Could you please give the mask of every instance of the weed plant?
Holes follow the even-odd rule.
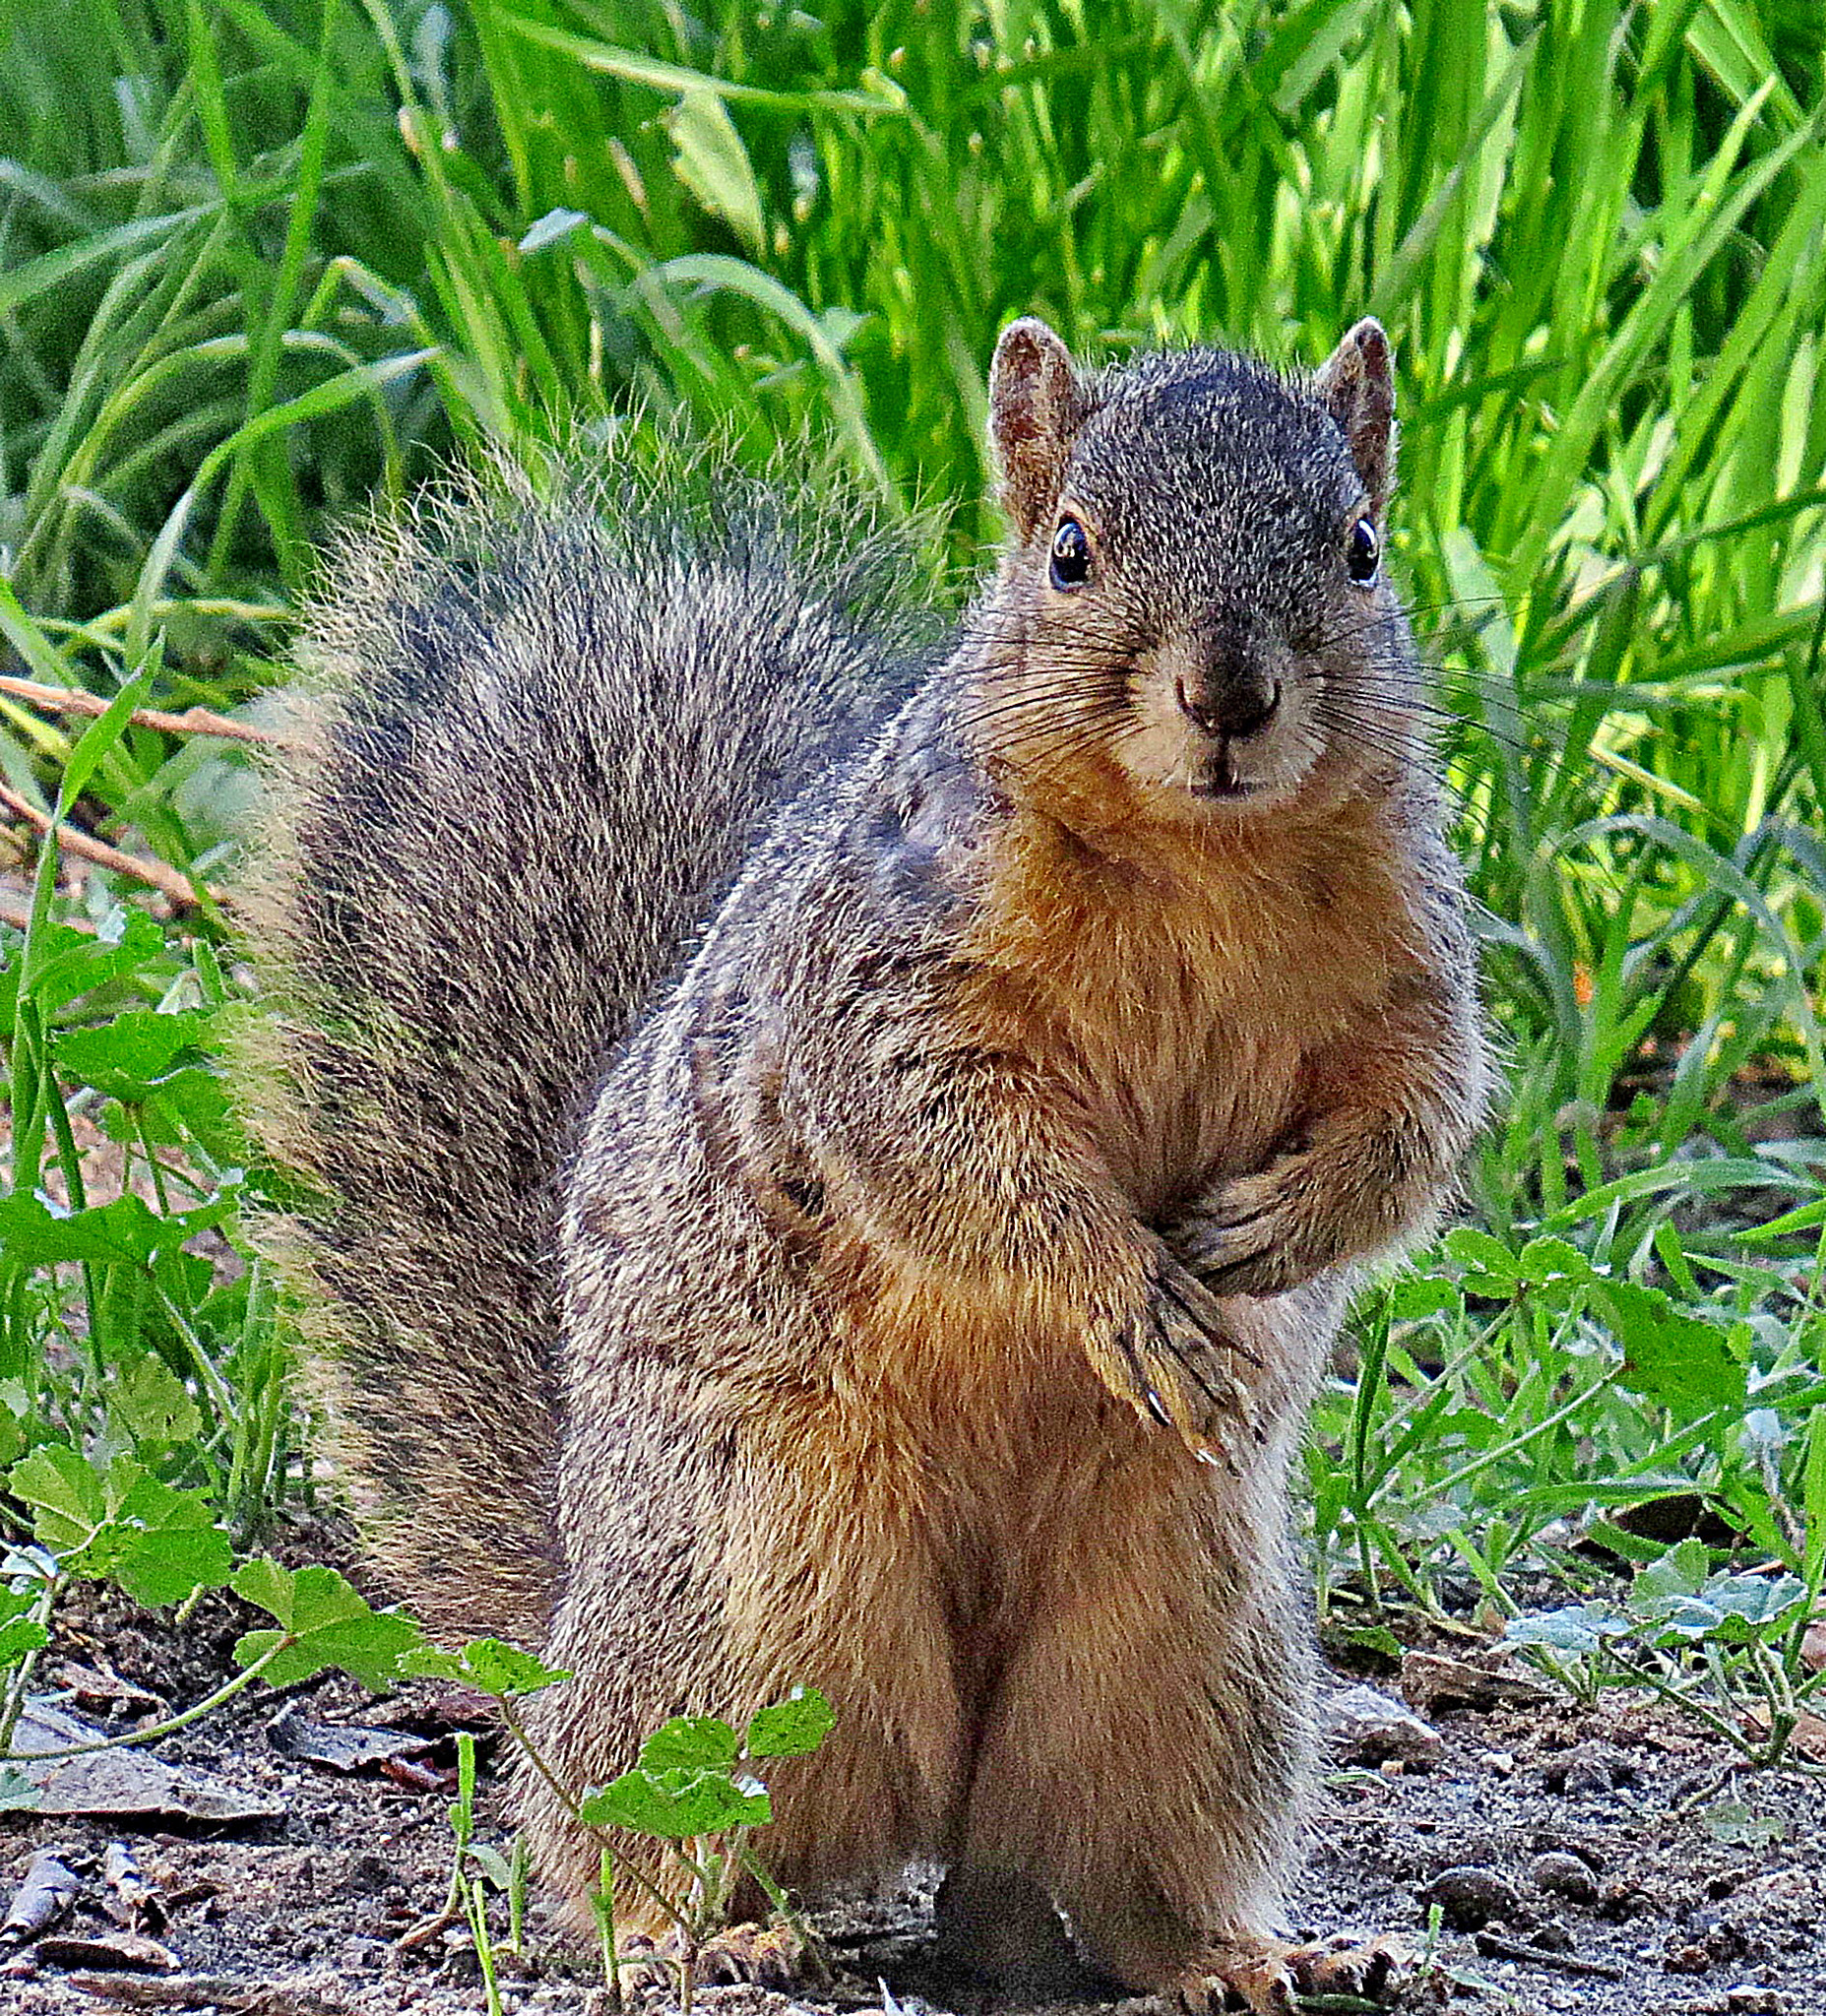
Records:
[[[373,494],[395,504],[453,453],[577,440],[613,455],[632,410],[729,431],[753,455],[827,439],[889,508],[939,507],[955,578],[985,546],[984,364],[1002,323],[1038,310],[1091,356],[1196,337],[1311,364],[1366,310],[1397,340],[1404,433],[1394,564],[1412,591],[1477,897],[1509,1089],[1468,1181],[1467,1226],[1362,1299],[1356,1354],[1325,1395],[1308,1460],[1321,1593],[1329,1605],[1516,1611],[1542,1569],[1577,1586],[1662,1555],[1624,1517],[1644,1500],[1709,1505],[1718,1548],[1699,1566],[1801,1593],[1755,1636],[1794,1685],[1826,1567],[1825,1217],[1817,994],[1826,908],[1822,562],[1826,559],[1826,37],[1788,0],[1293,0],[1221,8],[1133,0],[674,8],[655,0],[94,0],[81,11],[30,0],[8,15],[0,91],[0,630],[11,674],[116,703],[94,723],[0,690],[0,759],[19,845],[0,1004],[12,1102],[11,1194],[0,1200],[0,1458],[40,1465],[77,1450],[113,1483],[80,1517],[118,1528],[139,1482],[202,1494],[241,1543],[301,1473],[271,1286],[235,1244],[250,1167],[211,1061],[242,999],[217,896],[252,788],[240,744],[134,722],[132,707],[202,708],[257,724],[322,533]],[[163,895],[121,866],[55,856],[35,829],[62,820],[162,865]],[[6,1518],[23,1545],[50,1486],[28,1468]]]

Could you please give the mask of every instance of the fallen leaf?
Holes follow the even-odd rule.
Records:
[[[389,1728],[365,1725],[334,1725],[306,1720],[298,1703],[292,1703],[267,1726],[268,1740],[283,1755],[347,1774],[369,1767],[419,1757],[435,1747],[431,1739]]]
[[[58,1850],[44,1847],[34,1854],[0,1929],[0,1949],[20,1947],[38,1936],[66,1913],[82,1886],[81,1878],[62,1861]]]
[[[85,1936],[55,1935],[39,1940],[34,1952],[41,1962],[58,1967],[148,1973],[176,1973],[181,1963],[171,1950],[152,1938],[132,1932],[121,1931]]]
[[[97,1817],[164,1818],[237,1825],[281,1816],[283,1807],[196,1769],[169,1765],[145,1749],[128,1746],[34,1763],[31,1754],[104,1739],[108,1732],[34,1697],[26,1707],[15,1733],[14,1747],[23,1757],[19,1767],[37,1795],[37,1812]]]

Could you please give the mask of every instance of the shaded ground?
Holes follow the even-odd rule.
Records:
[[[1431,1900],[1451,1921],[1402,2008],[1571,2012],[1587,2016],[1826,2016],[1826,1784],[1788,1774],[1754,1777],[1711,1795],[1727,1759],[1715,1743],[1640,1699],[1617,1695],[1589,1710],[1548,1697],[1480,1709],[1439,1705],[1428,1717],[1442,1741],[1428,1763],[1338,1761],[1326,1784],[1298,1906],[1304,1931],[1401,1928],[1421,1945]],[[393,1942],[442,1904],[449,1875],[452,1732],[465,1706],[432,1688],[378,1704],[334,1676],[287,1696],[261,1689],[159,1747],[160,1757],[207,1771],[279,1808],[273,1816],[234,1828],[0,1813],[0,1905],[11,1898],[36,1848],[57,1843],[85,1884],[59,1934],[119,1936],[102,1912],[102,1860],[110,1842],[127,1841],[169,1916],[157,1935],[181,1972],[112,1981],[141,2007],[235,2007],[272,2016],[476,2012],[483,1999],[467,1934],[451,1930],[409,1952]],[[227,1598],[213,1600],[183,1632],[110,1595],[68,1623],[42,1670],[54,1682],[72,1658],[179,1702],[197,1698],[219,1679],[244,1617]],[[881,2008],[884,1975],[905,2008],[957,2006],[924,1969],[930,1892],[912,1882],[898,1895],[826,1921],[844,1974],[823,2006]],[[419,1733],[431,1747],[394,1767],[415,1783],[393,1782],[372,1765],[347,1776],[280,1752],[274,1738],[284,1742],[300,1724],[380,1724]],[[502,1962],[509,2009],[597,2016],[600,1975],[558,1952],[535,1908],[526,1963]],[[26,2016],[106,2009],[107,1977],[26,1949],[0,1961],[0,2009]],[[785,1998],[734,1987],[700,1991],[706,2015],[786,2016]],[[1718,1816],[1677,1810],[1695,1796],[1740,1800],[1747,1840],[1717,1839]]]

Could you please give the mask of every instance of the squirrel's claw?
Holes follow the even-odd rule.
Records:
[[[1256,1354],[1231,1332],[1215,1297],[1163,1248],[1155,1264],[1147,1306],[1121,1330],[1113,1352],[1092,1354],[1095,1365],[1111,1392],[1131,1405],[1143,1421],[1172,1428],[1200,1460],[1238,1473],[1237,1451],[1266,1441],[1252,1394],[1235,1367],[1260,1367]]]
[[[1295,2016],[1299,1997],[1348,1996],[1384,2004],[1407,1977],[1410,1957],[1403,1943],[1392,1934],[1365,1941],[1346,1932],[1305,1946],[1291,1947],[1270,1940],[1239,1939],[1225,1941],[1184,1974],[1160,1999],[1178,2016],[1215,2016],[1218,2011],[1246,2010],[1253,2016]]]
[[[821,1984],[829,1978],[820,1953],[784,1921],[766,1924],[744,1923],[726,1926],[702,1941],[697,1950],[694,1973],[698,1984],[750,1984],[790,1994]],[[635,1932],[620,1941],[619,1971],[624,1991],[639,1993],[677,1990],[679,1943],[674,1932],[661,1942]]]

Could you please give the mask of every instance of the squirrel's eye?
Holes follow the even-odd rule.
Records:
[[[1348,570],[1353,581],[1366,586],[1376,578],[1379,562],[1379,537],[1369,517],[1361,517],[1352,526],[1348,545]]]
[[[1052,542],[1050,556],[1050,579],[1055,588],[1063,590],[1081,586],[1088,577],[1091,555],[1089,538],[1082,525],[1075,518],[1065,517],[1060,521]]]

